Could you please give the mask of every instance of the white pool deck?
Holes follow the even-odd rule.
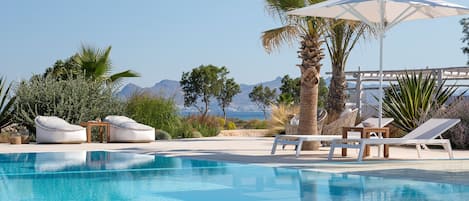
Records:
[[[4,143],[0,144],[0,153],[43,152],[58,152],[82,150],[96,151],[94,150],[118,151],[175,156],[231,162],[254,164],[279,167],[289,167],[315,170],[329,172],[343,173],[400,178],[411,178],[417,180],[464,184],[469,185],[469,151],[454,150],[455,160],[449,160],[447,153],[440,149],[433,149],[429,151],[423,151],[422,159],[418,159],[415,147],[390,147],[390,159],[377,158],[377,147],[372,147],[372,158],[367,158],[362,162],[356,162],[357,150],[349,150],[349,156],[345,158],[340,157],[340,150],[336,150],[336,156],[333,161],[328,161],[327,156],[329,151],[329,147],[324,147],[317,151],[302,151],[300,158],[295,158],[293,145],[282,151],[280,145],[276,155],[269,155],[274,138],[262,137],[209,137],[207,138],[174,140],[168,141],[158,141],[151,143],[94,143],[72,144],[38,144],[12,145]]]

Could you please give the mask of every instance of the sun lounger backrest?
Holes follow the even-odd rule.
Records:
[[[405,139],[434,139],[442,134],[449,129],[455,125],[460,122],[460,119],[442,119],[432,118],[427,121],[423,124],[419,126],[415,129],[403,137]]]

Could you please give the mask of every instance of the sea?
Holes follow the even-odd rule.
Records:
[[[227,112],[227,118],[231,119],[250,120],[264,120],[264,115],[262,111],[252,111],[248,112]],[[181,115],[185,116],[194,115],[198,114],[198,112],[193,112],[183,111],[182,110]],[[210,112],[210,115],[219,116],[223,116],[223,113],[221,112]],[[270,114],[268,113],[266,113],[268,119],[270,116]]]

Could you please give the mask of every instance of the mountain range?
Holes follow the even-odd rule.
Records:
[[[184,109],[184,102],[183,93],[179,83],[179,81],[169,80],[163,80],[156,83],[151,87],[141,87],[132,83],[126,85],[119,91],[117,95],[122,98],[128,98],[133,94],[137,92],[144,92],[164,97],[173,99],[179,108]],[[279,88],[281,85],[281,76],[274,79],[275,80],[249,85],[251,84],[240,84],[241,93],[238,94],[234,97],[232,102],[227,110],[228,111],[237,111],[242,112],[255,111],[259,111],[259,107],[249,100],[249,94],[252,90],[255,85],[261,84],[270,88],[275,89],[279,92]],[[212,100],[210,108],[213,110],[219,110],[216,100]]]

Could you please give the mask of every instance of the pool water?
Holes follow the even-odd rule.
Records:
[[[180,158],[117,152],[81,152],[42,153],[0,154],[0,200],[16,201],[43,200],[52,201],[61,200],[138,200],[179,201],[183,200],[198,201],[218,200],[223,201],[286,201],[369,200],[469,200],[469,186],[398,179],[389,179],[377,177],[369,177],[347,174],[336,174],[284,168],[276,168]]]

